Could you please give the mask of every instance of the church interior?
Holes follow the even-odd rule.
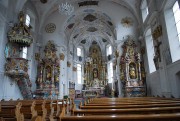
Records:
[[[98,104],[105,108],[108,104],[112,103],[118,107],[121,103],[125,106],[127,102],[131,103],[131,98],[135,101],[133,105],[144,102],[149,103],[151,101],[158,104],[163,101],[175,103],[178,109],[171,110],[180,110],[178,97],[180,98],[180,8],[180,0],[0,0],[0,96],[0,120],[4,120],[3,117],[6,114],[2,111],[8,105],[20,105],[23,111],[23,104],[25,100],[29,103],[28,100],[48,100],[46,101],[62,100],[67,99],[66,106],[72,102],[72,110],[77,108],[73,105],[73,101],[82,100],[86,104],[86,98],[89,106],[94,106]],[[82,111],[85,107],[82,106],[82,110],[78,112],[73,110],[73,114],[76,115],[92,115],[90,112]],[[109,117],[107,111],[106,120],[115,120],[124,119],[121,117],[114,118]],[[18,112],[17,120],[19,121],[27,115],[23,114],[22,118]],[[85,121],[96,120],[91,117],[86,118],[81,119]],[[62,118],[62,121],[70,121],[71,118]],[[38,120],[47,120],[42,115]],[[178,118],[174,116],[174,120],[180,118],[180,112],[177,112],[179,116]],[[63,106],[64,111],[61,115],[67,114]],[[97,109],[97,115],[102,113]],[[19,104],[17,100],[24,100]],[[80,120],[74,116],[73,120]],[[54,120],[51,116],[48,120]],[[101,105],[102,101],[106,105]],[[153,113],[152,117],[157,116]],[[102,117],[97,120],[103,120]]]

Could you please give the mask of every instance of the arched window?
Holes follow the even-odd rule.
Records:
[[[106,48],[106,52],[107,56],[111,55],[112,53],[112,46],[111,45],[107,45]]]
[[[109,63],[108,64],[108,83],[112,83],[113,79],[113,63],[111,62]]]
[[[146,46],[147,52],[146,50],[147,54],[149,69],[149,73],[151,73],[155,71],[156,71],[155,64],[153,60],[155,54],[154,51],[154,47],[151,31],[151,29],[148,29],[148,32],[147,30],[145,38],[146,42]]]
[[[78,84],[81,84],[82,80],[82,68],[81,64],[77,64],[77,80]]]
[[[77,50],[77,56],[82,56],[82,51],[80,47],[78,47]]]
[[[31,20],[29,15],[27,13],[26,15],[25,23],[29,28],[30,23],[30,19]]]
[[[180,42],[180,8],[177,0],[173,6],[173,11],[175,20],[175,24],[177,29],[177,35]]]
[[[147,2],[147,0],[142,0],[141,7],[142,16],[143,22],[145,21],[149,13]]]
[[[165,7],[164,13],[165,19],[166,27],[168,38],[170,53],[172,61],[173,62],[178,61],[176,60],[180,60],[180,54],[177,52],[180,52],[180,9],[179,5],[178,0],[176,0],[175,3],[172,1],[168,1],[167,4],[172,6],[168,7],[170,6]]]
[[[22,52],[22,58],[27,59],[27,47],[23,47]]]

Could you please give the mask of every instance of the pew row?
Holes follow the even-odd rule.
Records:
[[[131,114],[125,115],[127,114],[119,115],[97,115],[93,116],[95,115],[87,116],[69,116],[65,115],[65,108],[63,108],[63,110],[60,116],[60,121],[145,121],[143,120],[150,121],[160,121],[158,120],[167,121],[179,121],[180,117],[180,113],[161,114],[145,114],[147,115],[141,114]]]

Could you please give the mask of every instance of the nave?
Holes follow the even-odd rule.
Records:
[[[27,120],[36,121],[65,121],[110,121],[108,120],[116,121],[120,120],[125,121],[142,121],[146,120],[151,121],[179,121],[180,117],[180,100],[173,98],[144,97],[124,98],[108,98],[88,98],[83,100],[78,104],[74,104],[75,100],[69,98],[62,100],[14,100],[6,101],[2,100],[0,103],[0,120],[3,121],[29,121]]]

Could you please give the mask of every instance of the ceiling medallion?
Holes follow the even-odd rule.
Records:
[[[92,32],[98,31],[97,30],[97,28],[93,27],[89,27],[87,30],[87,31]]]
[[[56,27],[57,26],[53,23],[50,23],[46,25],[45,30],[47,33],[53,33],[55,31]]]
[[[133,21],[130,17],[126,17],[121,20],[121,24],[125,27],[127,27],[127,28],[133,25]]]
[[[89,14],[85,16],[83,20],[91,22],[95,21],[97,19],[96,16],[92,15],[93,14]]]

